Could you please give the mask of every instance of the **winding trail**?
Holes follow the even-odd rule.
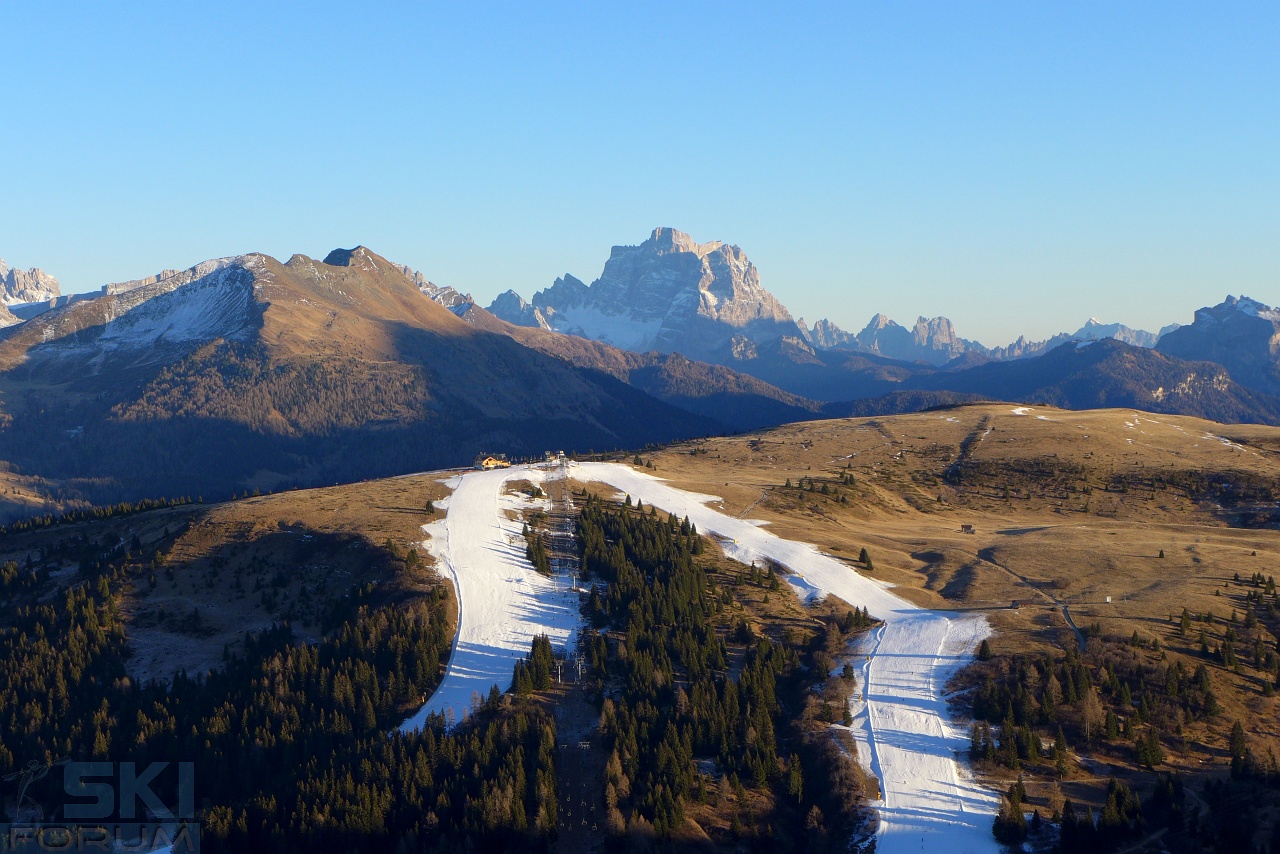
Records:
[[[718,498],[686,492],[629,466],[603,463],[581,463],[570,469],[574,480],[602,482],[671,513],[689,517],[702,533],[716,536],[728,556],[747,564],[767,557],[784,565],[794,574],[784,577],[803,599],[831,594],[853,605],[864,606],[883,623],[860,652],[864,696],[851,699],[854,722],[851,731],[859,745],[860,758],[879,779],[883,798],[876,805],[881,818],[877,846],[879,854],[941,850],[963,854],[999,851],[990,829],[998,804],[996,794],[978,785],[956,759],[968,749],[968,734],[951,721],[942,691],[949,677],[970,659],[973,649],[990,631],[983,616],[923,609],[892,593],[889,587],[871,579],[808,544],[783,539],[763,529],[761,522],[730,517],[706,506]]]

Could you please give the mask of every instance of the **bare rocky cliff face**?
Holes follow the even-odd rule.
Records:
[[[4,260],[0,258],[0,301],[7,305],[47,301],[57,298],[60,294],[60,285],[55,277],[37,268],[33,268],[26,270],[11,268]]]
[[[691,357],[716,360],[726,352],[735,336],[761,342],[789,334],[804,335],[785,307],[761,285],[759,273],[740,248],[717,241],[698,243],[682,231],[659,227],[639,246],[614,246],[601,274],[590,286],[567,274],[527,303],[513,292],[501,295],[488,309],[510,323],[545,328],[606,342],[632,351],[678,352]]]

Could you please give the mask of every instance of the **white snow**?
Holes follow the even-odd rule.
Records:
[[[593,306],[575,306],[555,313],[550,320],[556,331],[605,342],[622,349],[640,351],[647,349],[662,327],[662,319],[643,320],[628,314],[609,314]]]
[[[853,605],[864,606],[884,623],[859,652],[863,697],[855,698],[853,733],[859,744],[860,761],[879,778],[883,797],[877,804],[881,820],[876,851],[885,854],[912,851],[997,852],[990,826],[999,802],[995,794],[977,785],[955,757],[969,746],[967,735],[950,718],[942,692],[948,677],[968,660],[975,645],[990,632],[984,617],[921,609],[892,593],[888,586],[872,580],[808,544],[783,539],[762,528],[758,522],[732,518],[706,506],[717,497],[689,493],[623,464],[581,463],[571,469],[573,479],[603,482],[670,513],[689,517],[702,533],[719,537],[729,557],[746,563],[768,557],[783,564],[795,574],[785,577],[803,598],[832,594]]]
[[[1013,414],[1021,416],[1028,414],[1032,409],[1029,407],[1018,407],[1011,410]]]
[[[1244,446],[1234,442],[1228,438],[1205,432],[1203,438],[1221,443],[1224,447],[1235,450],[1245,451],[1250,450]],[[1256,456],[1256,452],[1252,452]]]
[[[521,518],[508,518],[507,512],[546,506],[546,500],[534,501],[505,492],[507,481],[526,479],[538,485],[546,473],[531,467],[469,472],[445,482],[455,488],[449,499],[435,502],[437,508],[447,509],[445,517],[422,528],[431,537],[425,546],[437,560],[441,573],[454,582],[460,609],[458,630],[444,680],[422,708],[399,727],[406,732],[420,729],[431,711],[449,713],[459,722],[471,711],[474,693],[484,698],[495,683],[502,692],[509,688],[515,662],[528,653],[534,636],[548,634],[555,649],[566,648],[580,623],[578,598],[565,579],[552,579],[537,573],[526,558]]]
[[[42,344],[53,345],[37,350],[41,356],[87,352],[96,353],[98,362],[108,352],[121,349],[144,350],[163,344],[234,336],[251,328],[252,284],[260,263],[253,255],[213,260],[160,280],[121,292],[104,295],[95,301],[101,312],[89,330],[81,330],[82,316],[67,308],[38,316]],[[74,337],[77,332],[89,332],[91,340]]]
[[[1254,317],[1258,317],[1274,321],[1280,322],[1280,309],[1273,309],[1267,305],[1242,295],[1236,305],[1237,310]]]

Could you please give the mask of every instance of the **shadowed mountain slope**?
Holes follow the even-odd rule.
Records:
[[[286,263],[258,254],[218,260],[128,290],[67,305],[0,332],[0,439],[6,460],[23,471],[56,480],[59,500],[111,501],[156,494],[220,494],[247,489],[343,481],[465,463],[482,450],[532,455],[548,448],[626,447],[725,430],[724,424],[671,407],[603,372],[576,367],[505,336],[470,325],[428,298],[402,268],[360,247],[332,253],[322,262],[297,254]]]

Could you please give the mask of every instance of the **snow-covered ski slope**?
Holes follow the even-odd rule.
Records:
[[[990,826],[998,804],[996,796],[974,783],[955,757],[968,748],[968,735],[950,721],[941,691],[947,679],[965,661],[989,628],[982,617],[921,609],[808,544],[783,539],[761,528],[761,523],[729,517],[706,506],[717,498],[690,493],[626,465],[586,463],[571,466],[572,479],[605,483],[670,513],[689,517],[702,533],[718,537],[727,555],[745,563],[770,557],[795,573],[786,578],[803,598],[832,594],[884,621],[854,658],[865,694],[852,701],[859,758],[880,781],[883,799],[876,804],[881,818],[877,850],[882,854],[925,851],[996,852]],[[523,478],[539,484],[546,473],[533,466],[486,472],[469,472],[451,480],[446,517],[423,528],[431,537],[426,545],[458,589],[461,610],[457,638],[446,676],[422,710],[401,727],[405,730],[419,729],[429,712],[450,709],[459,721],[471,706],[473,693],[486,694],[492,684],[508,687],[515,659],[527,653],[532,637],[547,632],[557,647],[569,643],[579,623],[576,597],[558,583],[537,574],[525,558],[520,519],[508,519],[506,511],[545,505],[503,493],[506,482]]]
[[[444,712],[460,722],[470,711],[474,693],[485,697],[494,684],[504,692],[510,687],[515,661],[528,653],[533,637],[546,633],[557,650],[570,645],[580,622],[578,598],[563,579],[550,579],[536,572],[526,558],[521,519],[516,511],[532,508],[547,509],[548,502],[505,493],[508,481],[525,479],[539,485],[547,473],[532,467],[469,472],[445,482],[455,489],[448,498],[435,504],[446,511],[445,517],[424,527],[427,550],[436,558],[440,572],[454,581],[460,610],[458,630],[444,679],[425,705],[401,726],[401,731],[419,730],[430,712]]]
[[[999,802],[995,794],[978,786],[955,758],[969,747],[967,734],[951,722],[941,691],[949,676],[968,659],[976,645],[989,631],[985,618],[923,609],[893,594],[889,589],[807,544],[783,539],[760,527],[760,523],[729,517],[706,506],[717,498],[686,492],[629,466],[584,462],[570,469],[575,480],[603,482],[665,511],[689,517],[701,533],[718,537],[728,557],[747,563],[767,557],[784,565],[795,575],[786,577],[803,597],[832,594],[853,605],[863,606],[885,623],[875,631],[857,657],[864,697],[853,699],[854,731],[862,760],[880,781],[883,798],[877,805],[881,820],[877,845],[878,854],[945,851],[960,854],[998,851],[990,827]]]

